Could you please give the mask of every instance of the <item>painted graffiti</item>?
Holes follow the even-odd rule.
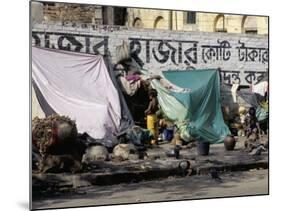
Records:
[[[266,73],[267,72],[259,71],[244,71],[245,77],[245,81],[246,79],[247,83],[252,84],[256,84],[260,82],[264,77]]]
[[[130,36],[123,33],[119,34],[119,30],[123,31],[123,28],[109,28],[105,29],[95,28],[93,34],[88,33],[82,34],[74,32],[68,33],[45,31],[32,31],[32,44],[36,46],[70,51],[81,52],[92,54],[111,55],[114,63],[114,55],[117,53],[115,47],[124,41],[128,42],[131,57],[142,67],[149,69],[164,71],[168,69],[179,70],[184,70],[206,68],[221,68],[220,74],[221,80],[228,84],[236,83],[245,84],[257,84],[263,77],[268,68],[269,56],[269,51],[267,45],[267,39],[264,39],[264,43],[260,42],[258,47],[252,46],[256,42],[251,41],[252,45],[248,45],[249,38],[243,39],[237,37],[229,39],[226,39],[232,35],[227,36],[223,39],[210,38],[206,34],[204,38],[191,36],[181,37],[183,39],[172,39],[172,36],[168,36],[167,39],[159,39],[152,36],[154,38],[145,38],[138,35],[134,36]],[[115,30],[111,34],[107,30]],[[107,33],[100,33],[99,30],[103,31]]]
[[[206,63],[209,61],[217,60],[221,60],[226,61],[230,59],[231,55],[231,50],[230,52],[231,47],[230,43],[228,41],[224,40],[223,41],[217,40],[217,43],[220,45],[201,45],[202,51],[202,58],[205,64]]]
[[[220,77],[223,82],[227,84],[233,84],[235,81],[235,83],[239,83],[239,84],[241,83],[240,72],[241,71],[234,71],[220,70]]]
[[[236,83],[241,84],[242,78],[249,84],[255,85],[256,84],[260,82],[264,77],[266,73],[265,71],[244,71],[242,72],[238,71],[220,70],[220,77],[223,82],[227,84],[231,84]]]
[[[132,57],[142,66],[145,64],[143,60],[147,63],[150,63],[152,58],[159,63],[163,64],[171,61],[175,65],[182,63],[187,64],[185,65],[197,64],[197,43],[199,42],[193,41],[185,41],[173,40],[153,39],[133,38],[129,38],[130,44],[130,49]],[[144,48],[143,50],[142,43],[144,43]],[[142,59],[141,56],[142,53],[144,59]],[[151,45],[156,47],[151,47]]]
[[[92,25],[92,29],[95,30],[101,30],[110,32],[117,31],[126,30],[129,28],[125,26],[113,25]]]
[[[257,62],[268,63],[268,56],[269,58],[268,52],[268,48],[247,47],[246,48],[245,44],[239,40],[238,42],[240,45],[240,46],[236,48],[238,49],[239,61],[252,62]]]
[[[41,32],[32,32],[32,36],[35,41],[34,45],[37,46],[56,49],[72,51],[88,53],[99,54],[105,55],[108,54],[108,36],[95,36],[91,35],[71,34],[61,33]]]

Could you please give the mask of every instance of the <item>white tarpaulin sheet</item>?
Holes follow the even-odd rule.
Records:
[[[108,128],[113,132],[118,132],[121,118],[121,108],[118,93],[111,80],[107,70],[102,56],[96,55],[90,55],[78,53],[54,50],[32,47],[32,78],[38,87],[47,102],[57,114],[66,115],[75,120],[79,132],[86,132],[94,138],[103,138]]]
[[[42,109],[40,105],[36,96],[36,95],[33,85],[32,88],[32,119],[36,117],[43,118],[45,118],[45,114]]]

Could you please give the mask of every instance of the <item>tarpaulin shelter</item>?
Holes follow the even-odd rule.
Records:
[[[250,87],[248,88],[243,88],[243,89],[238,86],[236,93],[237,98],[241,98],[244,102],[244,104],[254,107],[257,107],[259,105],[258,100],[254,93],[251,91]],[[228,92],[230,95],[231,91],[231,85],[223,84],[221,84],[221,91],[227,94]],[[229,103],[235,104],[239,103],[239,99],[238,102],[234,102],[233,98],[228,99]]]
[[[36,100],[32,101],[39,104],[46,116],[53,114],[65,115],[75,120],[77,125],[78,131],[87,133],[94,138],[100,139],[104,137],[107,132],[116,134],[123,131],[133,124],[132,118],[112,72],[112,66],[107,58],[100,55],[94,55],[65,51],[32,47],[32,86],[36,95]]]
[[[36,94],[33,84],[32,87],[32,95],[31,93],[32,97],[32,119],[36,117],[43,118],[47,116],[45,114],[41,107],[37,97],[36,98]]]
[[[173,84],[183,89],[183,91],[175,91],[163,87],[160,83],[155,80],[152,81],[152,86],[158,91],[158,99],[161,106],[166,115],[170,118],[170,116],[176,121],[183,122],[181,121],[186,120],[186,131],[193,137],[197,139],[209,141],[211,143],[219,143],[223,141],[224,137],[231,133],[230,132],[227,126],[224,122],[221,109],[220,90],[219,74],[217,70],[211,69],[205,70],[175,71],[164,71],[163,74],[166,79]],[[184,91],[184,89],[191,89],[191,91]]]
[[[267,119],[268,117],[268,104],[264,102],[266,98],[265,97],[253,92],[250,87],[249,88],[239,89],[239,87],[236,93],[237,97],[241,98],[244,102],[243,101],[243,106],[246,106],[247,108],[254,107],[256,110],[256,115],[259,121],[262,121]],[[221,87],[222,91],[226,93],[228,92],[229,94],[231,91],[231,87],[230,85],[222,84]],[[232,100],[234,99],[229,99],[228,104],[234,104],[235,102]],[[261,82],[264,81],[266,80],[262,80]],[[238,102],[237,102],[238,105],[240,103]]]

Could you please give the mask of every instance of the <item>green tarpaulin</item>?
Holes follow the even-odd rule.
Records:
[[[268,109],[261,107],[263,106],[258,106],[256,110],[256,116],[258,120],[259,121],[263,121],[267,119],[268,119]]]
[[[202,139],[207,140],[211,143],[218,143],[222,142],[224,137],[230,133],[229,129],[224,122],[221,110],[220,93],[220,89],[219,74],[217,70],[211,69],[206,70],[201,70],[179,71],[167,71],[163,72],[163,74],[167,80],[178,87],[191,89],[191,92],[182,92],[184,93],[170,91],[169,93],[173,96],[186,108],[188,112],[184,112],[180,115],[180,118],[184,117],[188,121],[187,128],[188,131],[191,136],[197,139]],[[173,109],[177,110],[177,107],[173,107]],[[160,89],[156,86],[157,91]]]
[[[172,95],[171,91],[165,88],[158,80],[155,79],[151,81],[151,87],[157,90],[158,97],[157,97],[162,110],[167,117],[171,120],[176,121],[182,121],[186,120],[187,116],[188,108],[185,106],[180,102]],[[147,76],[149,75],[148,71],[143,69],[142,71],[141,69],[142,74],[146,75]]]
[[[207,70],[174,71],[167,71],[163,72],[164,77],[173,84],[180,88],[186,88],[191,89],[191,92],[178,92],[167,89],[157,80],[155,79],[151,81],[152,87],[157,90],[158,96],[158,100],[162,110],[169,119],[175,121],[179,129],[182,138],[186,139],[190,138],[190,135],[197,140],[206,140],[212,143],[219,143],[223,141],[224,137],[231,133],[224,122],[221,110],[220,94],[219,73],[213,69]],[[149,74],[147,70],[142,70],[142,72],[145,76]]]
[[[161,84],[158,80],[152,80],[151,84],[153,88],[157,90],[158,95],[158,99],[159,103],[160,104],[163,111],[170,120],[177,121],[185,121],[188,115],[188,107],[185,106],[180,102],[173,96],[170,90],[168,90],[164,87]]]

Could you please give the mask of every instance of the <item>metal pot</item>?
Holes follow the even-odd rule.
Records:
[[[77,136],[77,128],[69,123],[67,122],[58,122],[57,125],[57,137],[59,141],[64,143],[67,142],[75,140]]]
[[[227,151],[231,151],[234,150],[236,142],[235,138],[234,137],[229,135],[230,136],[226,136],[224,140],[224,146]]]
[[[209,142],[204,140],[199,140],[201,141],[197,141],[197,151],[198,155],[204,155],[204,156],[209,154],[210,143]]]
[[[175,157],[177,159],[181,158],[180,157],[180,151],[181,147],[177,145],[176,145],[174,149]]]

